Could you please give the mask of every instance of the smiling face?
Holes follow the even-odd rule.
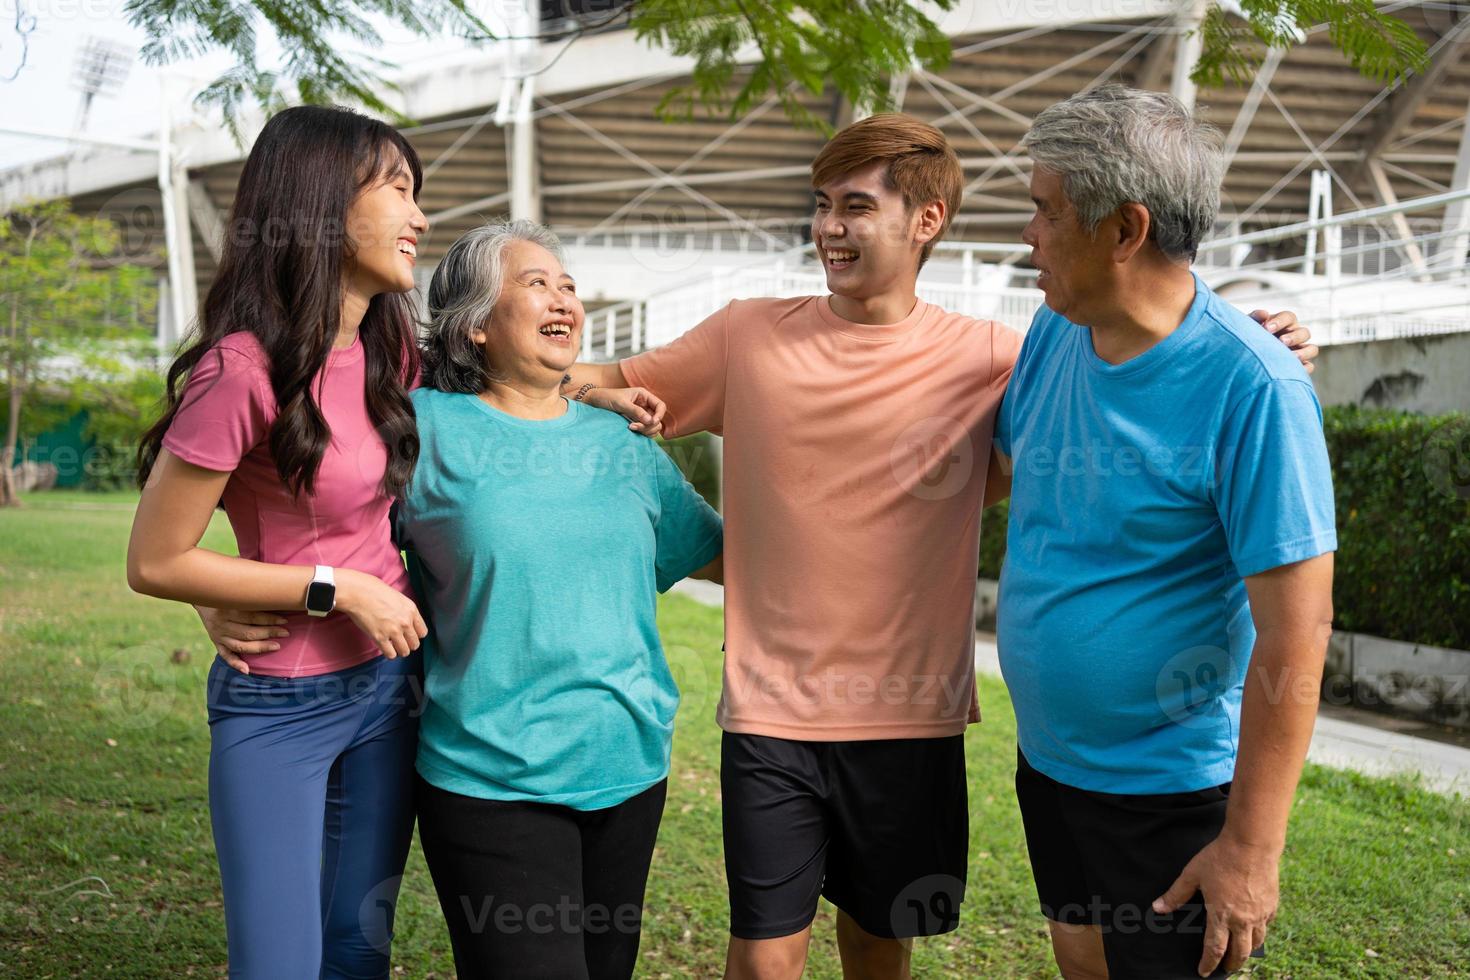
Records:
[[[813,239],[826,272],[827,288],[834,294],[855,299],[868,299],[898,290],[912,290],[916,280],[922,246],[937,235],[938,222],[926,221],[927,210],[943,209],[938,203],[907,209],[901,193],[886,184],[887,161],[879,161],[821,185],[814,191],[815,205],[812,227]]]
[[[352,254],[347,264],[347,274],[352,287],[365,297],[387,292],[408,292],[414,288],[414,270],[418,240],[427,230],[429,222],[415,201],[416,188],[410,168],[395,149],[396,164],[387,176],[376,180],[360,192],[349,208],[346,221]]]
[[[1036,166],[1032,173],[1030,192],[1036,211],[1021,235],[1022,241],[1032,248],[1031,262],[1038,271],[1037,284],[1044,294],[1046,306],[1079,326],[1093,324],[1095,311],[1105,308],[1113,291],[1115,267],[1109,242],[1116,239],[1116,215],[1105,218],[1095,234],[1089,234],[1081,224],[1075,209],[1065,194],[1061,177]]]
[[[475,343],[482,345],[495,376],[535,384],[557,383],[578,357],[585,314],[573,280],[553,253],[531,241],[515,240],[506,245],[502,257],[502,285],[488,325],[471,335]]]

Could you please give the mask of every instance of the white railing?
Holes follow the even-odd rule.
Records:
[[[769,255],[801,247],[801,235],[784,226],[756,230],[722,228],[682,230],[640,230],[615,228],[602,230],[568,230],[560,233],[564,243],[576,247],[600,247],[634,249],[653,248],[664,254],[680,250],[698,250],[705,253],[762,254]]]
[[[1327,344],[1470,331],[1470,273],[1465,256],[1470,231],[1454,229],[1404,235],[1401,216],[1470,202],[1470,190],[1461,190],[1338,215],[1325,214],[1305,222],[1214,238],[1202,244],[1195,270],[1215,288],[1229,288],[1228,297],[1243,308],[1292,309],[1313,328],[1318,343]],[[760,296],[785,297],[825,293],[825,276],[810,244],[775,252],[750,266],[722,269],[641,300],[616,304],[589,314],[583,340],[583,357],[611,359],[669,342],[735,298]],[[944,308],[1025,328],[1043,301],[1032,270],[1016,266],[1030,254],[1026,245],[981,242],[940,242],[918,283],[919,296]]]
[[[614,304],[589,313],[583,335],[583,358],[613,360],[647,348],[668,343],[735,299],[751,297],[793,297],[826,293],[825,275],[809,244],[781,254],[774,262],[742,268],[717,269],[698,280],[657,293],[647,299]],[[927,301],[948,309],[1024,327],[1042,303],[1042,294],[1032,286],[1017,284],[1034,281],[1033,270],[984,263],[982,257],[1003,258],[1027,251],[1014,246],[985,243],[946,243],[927,267],[918,284],[918,294]]]
[[[1198,272],[1216,287],[1234,280],[1258,282],[1251,303],[1273,309],[1289,307],[1318,325],[1319,343],[1357,342],[1470,330],[1470,277],[1467,273],[1466,251],[1470,246],[1470,231],[1434,219],[1434,230],[1415,234],[1404,215],[1470,206],[1470,188],[1334,215],[1329,204],[1307,221],[1215,239],[1201,244]]]

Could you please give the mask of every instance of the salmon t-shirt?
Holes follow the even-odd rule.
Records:
[[[252,333],[236,332],[224,338],[195,365],[162,446],[177,457],[202,468],[231,473],[220,500],[235,533],[240,557],[268,563],[349,568],[372,574],[399,591],[409,593],[407,571],[390,534],[389,511],[392,499],[381,492],[388,452],[372,421],[366,403],[366,363],[360,337],[351,347],[333,350],[312,388],[332,434],[316,478],[315,493],[294,498],[279,476],[269,446],[269,434],[277,412],[266,353]],[[328,673],[361,663],[379,654],[375,643],[341,611],[319,618],[306,615],[304,607],[279,611],[288,620],[279,651],[249,656],[252,673],[289,677]]]
[[[818,741],[935,737],[959,733],[978,716],[974,687],[974,591],[978,565],[979,523],[996,413],[1022,341],[1020,335],[999,323],[951,314],[921,300],[903,321],[882,326],[848,322],[832,311],[827,297],[734,301],[670,344],[622,361],[628,383],[648,388],[666,402],[665,432],[672,437],[707,430],[724,435],[725,663],[718,722],[725,731]]]

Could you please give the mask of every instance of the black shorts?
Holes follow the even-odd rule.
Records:
[[[769,939],[798,933],[812,923],[821,894],[874,936],[901,938],[940,934],[957,928],[967,869],[968,815],[963,735],[921,739],[815,742],[726,732],[723,736],[721,762],[725,857],[731,909],[730,932],[739,939]]]
[[[1184,793],[1125,795],[1089,791],[1062,784],[1035,770],[1018,751],[1016,786],[1034,878],[1043,915],[1058,923],[1096,925],[1101,931],[1110,980],[1198,979],[1207,916],[1200,893],[1171,915],[1157,915],[1151,903],[1166,892],[1190,860],[1219,834],[1224,825],[1230,784]],[[1226,976],[1222,967],[1213,976]]]

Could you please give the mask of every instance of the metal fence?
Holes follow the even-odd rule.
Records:
[[[1319,344],[1346,343],[1470,330],[1470,271],[1465,258],[1470,245],[1470,224],[1457,217],[1470,205],[1470,189],[1337,215],[1324,208],[1308,221],[1210,239],[1201,246],[1195,269],[1205,281],[1245,308],[1291,309],[1312,326]],[[757,259],[749,267],[717,270],[644,299],[611,305],[589,315],[582,342],[584,358],[614,359],[671,341],[732,300],[757,296],[790,297],[825,293],[825,276],[810,244],[772,253],[765,242],[750,252]],[[1030,249],[1017,243],[940,242],[918,281],[919,296],[951,311],[1025,328],[1043,302],[1033,271],[1021,265]],[[1443,210],[1449,215],[1412,226],[1406,216]]]

